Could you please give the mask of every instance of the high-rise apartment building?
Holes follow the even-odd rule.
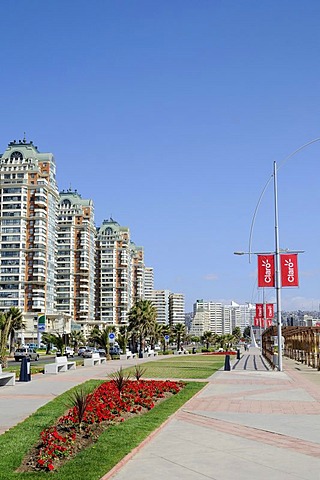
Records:
[[[219,335],[224,334],[223,321],[223,308],[222,303],[210,301],[205,301],[202,299],[197,300],[193,306],[193,312],[194,316],[198,311],[208,311],[210,320],[210,331]]]
[[[184,326],[185,324],[185,304],[184,295],[180,293],[170,293],[169,296],[169,323],[172,327],[181,322]]]
[[[58,210],[57,249],[57,278],[56,282],[57,302],[57,311],[69,314],[74,322],[79,325],[84,333],[89,333],[90,327],[94,322],[95,318],[94,310],[95,304],[95,238],[94,209],[92,200],[84,200],[77,191],[61,191]]]
[[[154,272],[153,268],[149,267],[145,267],[144,276],[144,299],[152,301],[153,296],[154,284]]]
[[[13,306],[20,308],[23,313],[25,321],[36,318],[38,313],[46,313],[51,314],[55,312],[56,237],[56,215],[59,196],[56,181],[56,167],[53,155],[49,153],[40,153],[37,147],[24,139],[17,141],[10,142],[7,149],[0,157],[0,222],[1,244],[0,297],[0,310],[6,310]]]
[[[240,305],[233,301],[230,304],[224,305],[222,303],[211,301],[197,300],[193,307],[193,318],[199,312],[205,311],[209,312],[210,322],[210,331],[219,335],[226,334],[231,334],[235,327],[240,327],[242,333],[246,325],[251,325],[253,320],[255,310],[254,306],[250,304]]]
[[[132,262],[132,292],[131,296],[133,303],[134,303],[144,298],[144,282],[145,276],[144,253],[144,248],[137,246],[132,242],[130,242],[130,258]]]
[[[128,227],[121,227],[114,219],[104,220],[102,225],[97,229],[96,246],[96,320],[102,325],[119,325],[127,323],[127,313],[138,299],[143,298],[144,286],[144,255],[142,247],[137,247],[130,239],[130,232]]]
[[[162,325],[169,325],[169,299],[170,291],[168,290],[153,290],[152,298],[150,298],[150,299],[157,310],[157,322]]]

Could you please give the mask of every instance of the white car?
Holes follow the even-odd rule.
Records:
[[[64,355],[68,357],[70,356],[71,357],[75,356],[74,355],[74,349],[71,347],[65,347],[64,351]]]

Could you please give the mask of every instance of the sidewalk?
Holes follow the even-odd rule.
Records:
[[[169,480],[202,480],[206,479],[223,480],[243,479],[276,480],[320,480],[320,373],[284,358],[284,372],[261,370],[242,370],[220,371],[211,377],[207,386],[170,418],[168,422],[108,474],[102,480],[138,480],[160,475]],[[243,357],[243,366],[247,360],[257,365],[260,350],[251,348]],[[251,359],[245,358],[251,354]]]
[[[235,480],[299,480],[320,480],[320,372],[288,359],[283,360],[284,372],[266,370],[258,349],[251,348],[239,361],[233,359],[230,371],[220,371],[210,377],[207,386],[187,403],[164,424],[110,472],[104,476],[103,480],[139,480],[161,475],[168,480]],[[79,367],[75,370],[56,375],[34,375],[31,382],[19,382],[14,386],[0,388],[0,434],[18,423],[59,394],[91,378],[104,379],[112,372],[118,370],[120,366],[136,365],[136,360],[116,360],[101,366],[91,367]],[[139,359],[139,363],[156,359]]]

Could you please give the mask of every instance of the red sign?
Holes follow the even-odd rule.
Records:
[[[298,281],[298,271],[297,258],[297,254],[280,254],[281,272],[281,279],[282,287],[295,287],[299,286]]]
[[[266,304],[266,318],[269,319],[273,319],[274,317],[274,305],[272,304]]]
[[[273,322],[272,323],[272,319],[268,319],[266,320],[267,326],[267,327],[271,327]]]
[[[260,327],[264,328],[265,324],[265,320],[263,318],[259,318],[255,317],[254,320],[254,326],[259,327]]]
[[[263,312],[263,304],[256,304],[256,318],[262,318],[264,317]]]
[[[275,287],[275,276],[274,259],[274,255],[258,255],[258,287]]]

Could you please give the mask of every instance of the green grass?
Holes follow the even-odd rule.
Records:
[[[205,379],[212,375],[224,365],[225,356],[187,355],[178,355],[180,356],[167,358],[165,357],[158,361],[153,361],[142,364],[142,368],[146,370],[142,378],[154,378],[177,379]],[[134,367],[124,370],[134,373]]]
[[[79,453],[76,457],[65,464],[59,471],[47,473],[40,472],[28,473],[14,473],[20,465],[22,460],[32,445],[36,443],[40,433],[44,428],[53,424],[57,418],[65,412],[67,401],[72,390],[63,394],[39,409],[26,420],[0,436],[0,480],[42,480],[50,478],[57,480],[78,480],[84,478],[88,480],[98,480],[119,462],[122,458],[136,447],[153,431],[157,428],[206,384],[202,382],[189,382],[183,390],[171,397],[143,415],[134,417],[122,423],[112,426],[101,435],[97,443]],[[91,380],[85,383],[85,387],[92,389],[99,385],[101,381]]]

